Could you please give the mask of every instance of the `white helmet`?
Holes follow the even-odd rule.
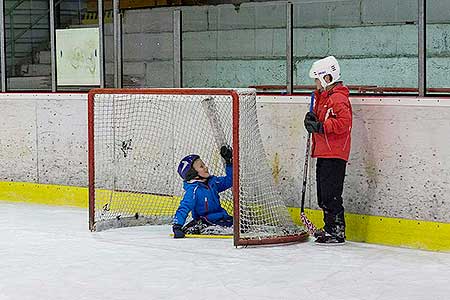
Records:
[[[310,78],[315,78],[319,79],[323,88],[324,88],[338,81],[341,75],[340,70],[339,64],[334,56],[329,56],[313,63],[309,73]],[[327,83],[324,79],[325,75],[331,75],[332,79],[331,83]]]

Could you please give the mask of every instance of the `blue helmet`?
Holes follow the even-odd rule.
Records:
[[[182,159],[179,164],[178,169],[178,173],[183,179],[184,180],[190,180],[196,177],[197,173],[192,167],[194,161],[200,158],[200,156],[196,154],[190,154]],[[196,172],[189,172],[191,169],[195,171]],[[190,173],[188,177],[188,172]]]

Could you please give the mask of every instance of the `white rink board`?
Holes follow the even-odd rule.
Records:
[[[447,222],[450,217],[450,202],[448,196],[450,189],[450,139],[446,138],[450,127],[450,99],[444,99],[401,97],[372,97],[360,98],[352,97],[353,115],[352,148],[345,181],[344,204],[348,212],[363,214]],[[306,134],[303,124],[303,118],[309,107],[309,97],[265,96],[259,98],[259,116],[262,133],[273,168],[278,172],[278,187],[292,206],[300,196]],[[309,207],[317,208],[314,182],[315,178],[314,160],[310,172],[312,186]]]
[[[0,111],[8,118],[0,118],[0,167],[3,172],[0,175],[0,181],[16,181],[79,186],[87,186],[87,94],[50,94],[42,93],[14,94],[0,94]]]
[[[443,222],[450,220],[450,202],[447,195],[450,191],[450,141],[447,137],[450,126],[450,99],[438,98],[390,97],[352,97],[354,116],[354,125],[351,157],[347,172],[344,203],[347,211],[355,213]],[[0,109],[3,113],[0,134],[0,166],[3,171],[0,177],[2,181],[19,181],[80,186],[87,186],[87,94],[31,94],[0,94]],[[297,207],[299,202],[306,133],[303,127],[303,117],[308,108],[309,96],[259,96],[257,109],[263,140],[276,183],[288,205]],[[317,209],[313,185],[308,206]]]

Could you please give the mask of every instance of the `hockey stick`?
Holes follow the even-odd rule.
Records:
[[[232,239],[233,237],[233,235],[213,235],[195,234],[187,234],[186,233],[185,238],[193,238],[210,239]],[[175,235],[173,234],[169,234],[169,236],[173,237]]]
[[[302,222],[307,229],[310,234],[313,235],[317,230],[317,229],[313,223],[306,216],[304,211],[305,199],[307,180],[307,176],[309,161],[310,150],[311,144],[311,133],[308,132],[306,147],[305,154],[305,158],[303,174],[302,194],[301,203],[301,215],[300,215]],[[314,91],[311,95],[311,99],[309,111],[311,112],[313,108],[314,104]]]
[[[202,100],[201,103],[210,123],[213,133],[215,141],[219,150],[223,146],[228,145],[227,141],[225,137],[225,134],[220,122],[219,121],[218,111],[213,97],[209,97]]]

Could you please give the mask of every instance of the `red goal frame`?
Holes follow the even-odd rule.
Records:
[[[268,244],[291,243],[305,241],[308,237],[308,233],[280,237],[259,239],[253,239],[241,238],[240,233],[240,212],[239,193],[240,189],[239,178],[239,118],[239,95],[237,91],[232,89],[184,88],[160,88],[130,89],[124,88],[120,89],[110,88],[97,88],[89,91],[88,96],[88,153],[89,207],[89,230],[95,231],[95,174],[94,129],[94,115],[95,95],[102,94],[145,94],[200,95],[222,95],[231,96],[232,100],[232,121],[233,125],[232,132],[233,164],[233,207],[234,231],[233,238],[235,246],[259,245]]]

